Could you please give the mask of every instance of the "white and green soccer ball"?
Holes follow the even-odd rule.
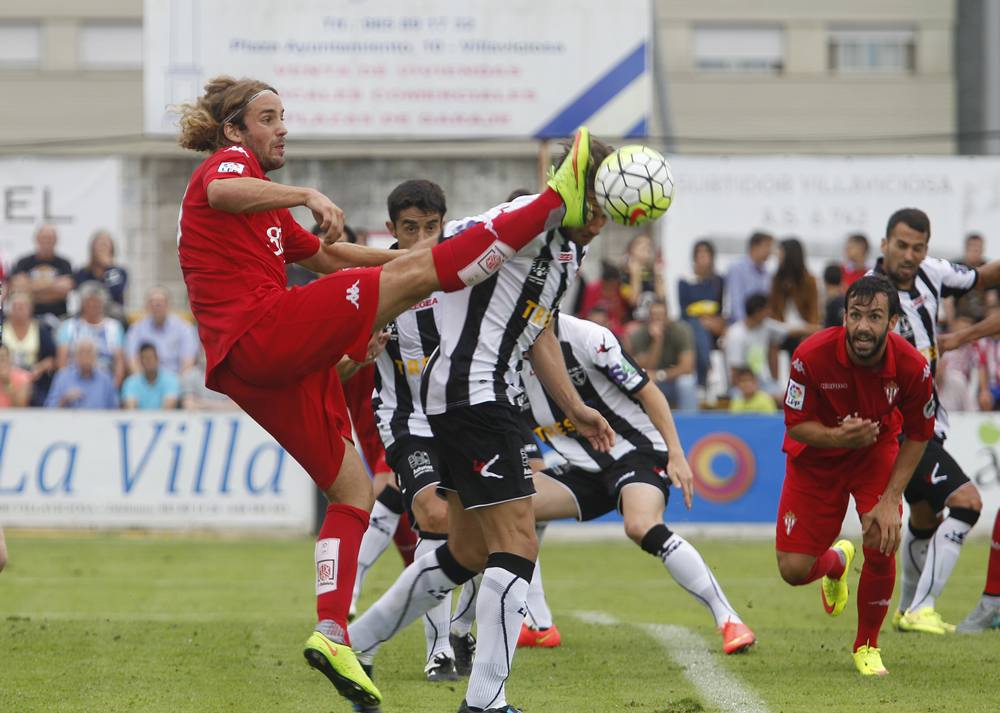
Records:
[[[601,163],[596,174],[595,187],[599,203],[610,219],[617,223],[628,226],[636,226],[658,218],[666,212],[672,203],[674,192],[674,182],[667,160],[654,149],[641,145],[628,145],[615,150]]]

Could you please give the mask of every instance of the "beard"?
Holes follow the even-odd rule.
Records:
[[[872,333],[865,333],[873,338],[869,340],[860,342],[857,341],[858,331],[848,332],[847,337],[848,343],[855,355],[862,360],[868,359],[879,353],[886,341],[889,329],[880,334]]]

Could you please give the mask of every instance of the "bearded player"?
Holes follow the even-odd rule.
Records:
[[[347,619],[360,541],[367,527],[373,498],[370,481],[351,441],[350,422],[335,364],[345,355],[364,362],[372,333],[434,290],[457,291],[482,282],[542,231],[560,226],[583,226],[590,216],[585,184],[591,164],[589,132],[579,129],[567,157],[538,197],[496,213],[489,222],[472,225],[445,243],[404,253],[337,243],[344,224],[343,211],[316,189],[272,183],[265,174],[284,166],[286,131],[281,100],[274,88],[258,80],[215,77],[194,104],[180,106],[180,146],[212,154],[194,171],[183,199],[178,230],[179,259],[206,356],[206,385],[231,397],[302,465],[330,501],[315,549],[318,623],[303,652],[310,665],[324,673],[344,697],[359,705],[377,705],[382,696],[357,661],[348,643]],[[285,264],[293,261],[325,277],[302,287],[286,289]],[[324,234],[322,240],[300,227],[287,209],[297,206],[309,208]]]
[[[934,431],[934,404],[929,367],[919,352],[893,331],[901,309],[896,288],[882,276],[866,276],[853,283],[846,293],[844,326],[826,329],[806,339],[794,352],[784,405],[786,432],[783,448],[787,455],[786,475],[779,504],[776,545],[778,566],[784,581],[801,586],[822,578],[821,600],[828,615],[839,616],[848,602],[847,576],[856,549],[850,540],[836,540],[853,494],[863,530],[864,561],[857,593],[858,627],[852,650],[855,666],[862,675],[886,675],[877,639],[892,596],[895,574],[894,554],[900,543],[902,494]]]

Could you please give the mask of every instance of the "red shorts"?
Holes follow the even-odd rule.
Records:
[[[779,505],[776,529],[776,550],[819,556],[833,544],[840,532],[849,503],[849,496],[854,495],[858,515],[868,512],[875,506],[886,487],[898,452],[898,444],[891,441],[858,458],[845,460],[832,469],[825,465],[805,464],[788,459]]]
[[[380,267],[341,271],[285,293],[254,326],[236,342],[225,359],[211,374],[211,385],[229,396],[273,437],[306,471],[321,489],[327,490],[337,477],[345,450],[344,439],[351,440],[351,425],[336,365],[344,354],[358,361],[364,361],[378,305]]]

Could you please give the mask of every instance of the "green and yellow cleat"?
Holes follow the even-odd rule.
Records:
[[[844,555],[844,571],[840,578],[836,579],[824,576],[821,582],[821,596],[824,609],[828,615],[835,617],[842,613],[849,599],[849,590],[847,582],[847,578],[855,552],[854,545],[848,539],[843,539],[836,542],[832,549],[838,550]]]
[[[903,632],[915,632],[942,635],[955,632],[955,626],[943,621],[940,615],[931,607],[927,606],[916,610],[908,610],[901,616],[897,628]]]
[[[352,702],[364,706],[375,706],[381,702],[382,696],[362,666],[349,646],[331,640],[321,633],[314,631],[305,644],[304,655],[309,665],[324,674],[336,688],[340,695]]]
[[[588,196],[590,189],[587,179],[592,162],[590,151],[590,135],[587,127],[580,127],[576,132],[569,152],[559,167],[553,170],[546,184],[560,195],[565,205],[566,212],[562,222],[562,227],[577,228],[585,226],[591,218],[592,211]]]
[[[891,624],[894,629],[898,631],[903,631],[900,627],[900,623],[903,617],[903,613],[900,609],[896,608],[893,613],[891,621]]]
[[[853,654],[854,663],[859,673],[864,676],[881,676],[888,675],[888,671],[884,666],[881,659],[880,649],[864,645],[856,650]]]

